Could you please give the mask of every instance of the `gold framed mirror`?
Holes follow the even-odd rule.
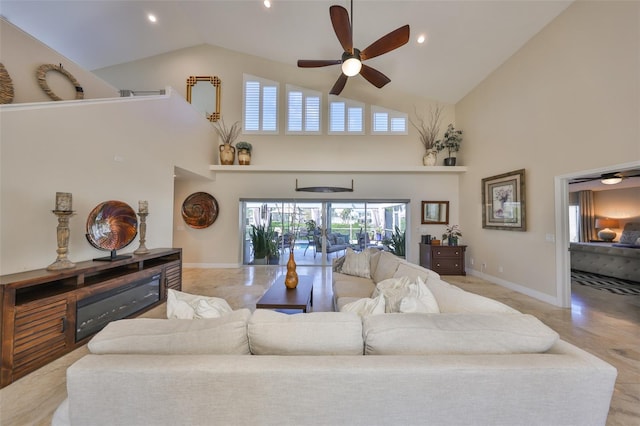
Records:
[[[449,201],[422,201],[422,207],[421,224],[449,224]]]
[[[187,78],[187,101],[190,103],[210,121],[216,121],[220,119],[220,105],[221,101],[220,92],[221,80],[216,76],[191,76]]]

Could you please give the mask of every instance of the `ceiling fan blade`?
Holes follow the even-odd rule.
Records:
[[[351,25],[347,11],[344,7],[336,5],[330,6],[330,15],[332,24],[336,35],[345,52],[351,53],[353,48]]]
[[[360,73],[365,79],[378,88],[381,88],[391,81],[387,76],[373,68],[363,64]]]
[[[298,60],[297,65],[302,68],[321,67],[333,65],[341,64],[342,60]]]
[[[373,58],[393,50],[405,44],[409,41],[410,30],[408,24],[393,31],[382,37],[361,51],[361,59],[364,60]]]
[[[341,74],[332,88],[330,92],[330,94],[335,95],[339,95],[344,88],[346,84],[348,77],[343,73],[341,73]]]

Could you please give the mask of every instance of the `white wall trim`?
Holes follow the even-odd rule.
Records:
[[[485,280],[510,289],[534,298],[553,305],[556,306],[561,306],[557,298],[521,285],[504,280],[500,278],[496,277],[472,269],[467,271],[467,273]],[[446,277],[444,279],[446,282]]]

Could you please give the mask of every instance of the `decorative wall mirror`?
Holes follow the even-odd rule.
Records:
[[[449,201],[422,201],[422,211],[421,224],[449,224]]]
[[[190,103],[210,121],[216,121],[220,119],[220,88],[221,80],[215,76],[190,76],[187,80],[187,101]]]

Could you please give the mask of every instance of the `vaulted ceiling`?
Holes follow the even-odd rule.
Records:
[[[342,51],[331,24],[328,7],[337,3],[350,11],[350,2],[345,0],[299,0],[295,1],[273,0],[271,8],[266,8],[261,0],[153,1],[87,0],[50,0],[46,1],[0,0],[0,13],[9,21],[88,70],[93,70],[200,44],[210,44],[296,66],[297,59],[340,59]],[[390,77],[391,81],[387,87],[447,103],[456,103],[565,9],[572,1],[514,0],[510,1],[456,0],[431,1],[377,0],[355,0],[353,4],[353,37],[355,47],[364,48],[385,34],[405,24],[410,24],[411,36],[409,43],[391,52],[365,62]],[[339,65],[311,70],[301,68],[300,73],[329,72],[337,77],[340,73]],[[157,22],[151,24],[146,18],[151,13],[157,17]],[[422,33],[428,40],[420,45],[416,40]]]

